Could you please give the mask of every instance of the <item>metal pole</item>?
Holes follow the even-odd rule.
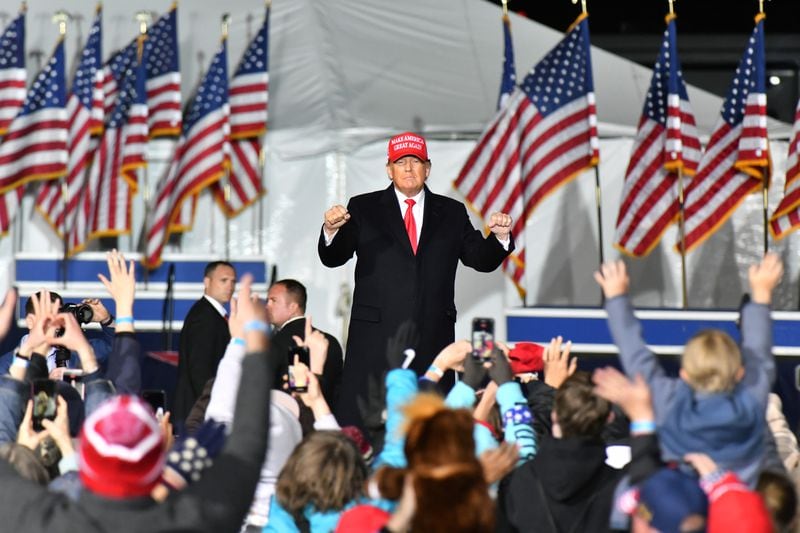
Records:
[[[682,301],[682,308],[686,309],[688,305],[687,277],[685,243],[685,224],[684,193],[682,169],[678,168],[678,192],[679,214],[679,230],[681,265],[681,279]]]

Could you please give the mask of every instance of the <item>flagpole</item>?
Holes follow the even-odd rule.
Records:
[[[151,193],[149,183],[149,175],[148,171],[149,163],[147,159],[147,150],[144,151],[145,162],[141,187],[144,206],[144,223],[143,227],[144,239],[140,235],[139,243],[144,257],[147,257],[147,225],[150,213],[150,199]],[[148,30],[148,24],[152,19],[152,15],[146,11],[138,11],[134,17],[139,26],[139,39],[142,40],[142,46]],[[143,279],[145,291],[149,289],[149,282],[150,268],[143,268]],[[132,230],[131,232],[131,249],[134,250]],[[139,58],[140,62],[144,59],[143,55]]]
[[[66,226],[66,215],[68,207],[68,185],[67,180],[69,176],[65,175],[59,178],[60,184],[61,199],[63,204],[61,216],[62,220],[61,229],[62,236],[63,254],[61,264],[61,276],[62,286],[65,290],[67,286],[68,274],[69,246],[68,236]],[[67,12],[63,10],[56,11],[52,18],[52,22],[58,24],[59,32],[61,39],[65,39],[67,22],[71,16]]]
[[[764,171],[762,178],[762,200],[763,222],[763,250],[764,256],[768,252],[769,246],[768,219],[768,197],[769,177],[768,172]],[[759,0],[759,13],[764,16],[764,0]],[[769,150],[767,150],[767,158],[769,158]],[[765,100],[766,98],[766,92],[765,94]]]
[[[595,195],[598,235],[598,255],[600,266],[605,262],[603,244],[602,210],[601,205],[602,200],[599,167],[599,163],[594,166],[595,184]],[[588,16],[587,4],[586,0],[580,0],[582,13]],[[572,4],[577,4],[579,0],[572,0]]]
[[[688,295],[687,288],[686,265],[685,240],[685,224],[684,195],[683,177],[682,168],[677,168],[678,178],[678,192],[679,214],[679,233],[680,245],[681,267],[681,279],[682,301],[682,306],[685,310],[688,305]],[[670,7],[673,4],[670,1]]]
[[[258,202],[258,213],[257,211],[258,229],[257,233],[258,239],[258,254],[263,256],[263,237],[264,233],[263,228],[263,199],[265,195],[263,193],[259,195]],[[262,192],[265,190],[264,177],[264,168],[266,156],[264,144],[265,140],[265,132],[260,150],[259,151],[259,183],[261,184]]]
[[[230,175],[230,153],[228,153],[225,167],[223,190],[224,203],[226,207],[230,205],[231,190]],[[225,223],[225,260],[230,261],[230,217],[228,213],[224,211]],[[227,39],[229,34],[230,16],[229,12],[222,15],[222,38]],[[228,139],[228,148],[230,151],[230,133]]]

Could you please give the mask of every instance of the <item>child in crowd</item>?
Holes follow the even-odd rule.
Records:
[[[741,310],[742,349],[724,332],[717,330],[701,331],[686,344],[682,358],[679,378],[669,378],[642,338],[641,325],[635,316],[627,294],[629,281],[624,262],[605,263],[595,277],[606,298],[605,306],[612,337],[619,350],[623,368],[629,377],[641,375],[652,389],[658,432],[664,460],[679,460],[688,452],[706,452],[723,470],[731,470],[753,488],[764,458],[765,416],[769,392],[775,379],[775,363],[771,353],[772,343],[772,327],[769,307],[773,290],[781,279],[784,267],[776,254],[767,254],[759,265],[751,266],[748,274],[752,298]]]

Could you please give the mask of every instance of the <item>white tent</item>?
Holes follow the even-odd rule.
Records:
[[[337,1],[274,0],[270,33],[270,116],[265,177],[269,193],[260,205],[230,222],[228,251],[233,255],[262,253],[269,264],[277,264],[279,277],[296,277],[310,288],[310,312],[319,326],[341,336],[353,267],[328,270],[316,258],[316,240],[324,209],[355,194],[387,186],[384,170],[386,138],[399,131],[416,130],[429,136],[433,170],[429,184],[434,191],[459,197],[450,184],[495,108],[502,60],[501,9],[482,0]],[[587,173],[551,196],[533,215],[525,238],[530,258],[526,280],[529,304],[597,305],[600,294],[590,277],[599,257],[593,173]],[[633,135],[650,79],[650,70],[595,47],[592,58],[601,138],[603,248],[607,259],[615,255],[611,243],[618,202]],[[759,203],[748,201],[716,237],[689,258],[692,306],[735,305],[738,301],[742,267],[760,254]],[[263,3],[253,0],[193,0],[179,5],[179,32],[184,97],[189,95],[218,44],[219,22],[224,11],[231,13],[230,62],[233,66],[264,15]],[[521,303],[500,272],[487,275],[461,269],[457,281],[458,335],[465,335],[472,315],[496,316],[502,334],[502,309]],[[680,305],[680,258],[669,249],[676,237],[671,231],[652,257],[633,266],[638,305],[671,306]],[[523,74],[559,40],[563,33],[511,14],[518,77]],[[110,1],[104,5],[104,56],[136,36],[135,9],[166,11],[167,0],[138,0],[134,6]],[[224,255],[226,229],[222,215],[205,196],[194,231],[182,238],[181,252]],[[12,250],[58,252],[60,245],[26,200],[24,215],[30,219],[16,248],[11,237],[0,242],[0,252],[7,257]],[[51,0],[39,0],[29,7],[27,50],[51,50],[56,31],[49,17],[64,4]],[[689,90],[701,134],[709,135],[718,114],[722,99],[696,88]],[[94,5],[88,0],[69,2],[69,10],[80,16],[70,27],[68,55],[74,55],[91,22]],[[152,142],[146,180],[153,187],[172,152],[171,141]],[[141,230],[142,198],[135,204],[133,238],[122,238],[121,246],[132,248]],[[775,169],[780,175],[786,146],[774,142]],[[770,134],[786,137],[788,126],[770,121]],[[776,177],[769,201],[778,202],[783,174]],[[797,296],[785,296],[782,306],[796,306]],[[795,251],[792,236],[784,249]],[[29,60],[30,76],[37,65]]]

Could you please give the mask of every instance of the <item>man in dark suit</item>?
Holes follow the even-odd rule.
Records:
[[[270,353],[275,354],[278,359],[276,370],[276,388],[280,388],[283,383],[281,377],[288,371],[288,354],[289,348],[296,345],[293,336],[305,340],[307,291],[304,285],[294,279],[285,279],[275,282],[269,289],[266,302],[267,319],[276,329],[271,339]],[[320,380],[323,395],[330,406],[336,406],[343,363],[342,348],[337,339],[323,331],[328,343],[327,357],[323,368],[311,368],[314,373],[322,376]]]
[[[381,379],[386,366],[386,342],[404,321],[412,319],[420,332],[412,367],[419,375],[424,373],[440,350],[453,341],[456,312],[454,301],[454,283],[458,262],[482,272],[494,271],[514,248],[510,233],[512,221],[509,215],[494,212],[487,222],[492,234],[485,237],[470,224],[464,204],[433,193],[425,186],[431,167],[424,138],[412,133],[404,133],[389,140],[386,172],[392,183],[387,189],[353,197],[346,208],[338,204],[327,211],[317,247],[320,260],[328,267],[341,266],[356,253],[355,284],[340,397],[336,414],[341,424],[374,425],[370,420],[361,421],[364,415],[374,418],[378,413],[361,413],[358,405],[366,400],[368,382]]]
[[[178,376],[172,409],[172,420],[177,424],[183,424],[191,409],[209,379],[216,375],[217,367],[230,340],[226,311],[224,305],[230,301],[235,289],[236,275],[233,265],[225,261],[217,261],[207,264],[204,273],[204,294],[191,308],[185,318],[180,336],[179,349]]]

